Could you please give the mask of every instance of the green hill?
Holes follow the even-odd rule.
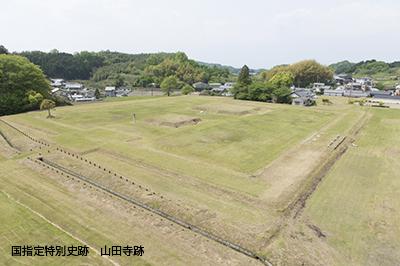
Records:
[[[159,85],[166,76],[175,76],[180,80],[182,84],[192,84],[196,82],[224,82],[234,80],[234,74],[237,70],[231,67],[222,67],[211,64],[199,63],[190,59],[183,52],[171,53],[153,53],[131,54],[110,51],[92,52],[85,51],[73,54],[65,53],[54,50],[48,53],[37,51],[31,51],[23,52],[19,54],[27,58],[33,63],[39,66],[49,78],[62,78],[68,80],[81,80],[88,86],[101,88],[108,85],[119,85],[145,87],[154,83]]]
[[[398,61],[391,63],[387,63],[382,61],[372,60],[362,61],[357,63],[353,63],[346,60],[330,65],[330,67],[334,70],[336,74],[344,73],[351,74],[355,77],[369,76],[373,78],[387,88],[390,88],[400,83],[400,62]]]

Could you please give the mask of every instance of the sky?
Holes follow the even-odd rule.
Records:
[[[10,51],[19,51],[35,50],[48,51],[55,49],[65,52],[94,51],[107,50],[131,53],[164,52],[184,51],[190,58],[200,61],[216,63],[238,67],[246,64],[253,68],[269,68],[275,65],[291,63],[305,59],[314,59],[324,64],[329,64],[343,60],[358,61],[372,59],[387,61],[400,61],[400,1],[396,0],[346,0],[281,0],[277,1],[261,0],[83,0],[0,0],[0,43]]]

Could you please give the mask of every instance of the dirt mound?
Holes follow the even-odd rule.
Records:
[[[194,109],[206,112],[210,112],[220,114],[241,115],[245,115],[253,113],[259,110],[259,108],[253,106],[249,106],[232,104],[205,104],[203,105],[195,106]]]
[[[191,125],[196,125],[201,122],[201,119],[196,117],[192,117],[183,115],[167,115],[165,116],[160,117],[153,119],[148,119],[147,122],[151,124],[159,126],[163,126],[177,128],[184,126]]]

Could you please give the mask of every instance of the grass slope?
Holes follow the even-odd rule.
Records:
[[[177,97],[135,98],[58,108],[54,112],[56,119],[46,119],[44,112],[33,112],[3,118],[36,138],[52,143],[51,152],[38,148],[39,144],[32,142],[0,122],[0,130],[24,152],[10,160],[3,159],[5,169],[2,176],[8,192],[14,195],[31,195],[23,198],[26,204],[48,214],[52,221],[64,223],[66,217],[72,218],[64,224],[83,238],[95,245],[130,239],[145,240],[146,246],[157,248],[161,254],[151,253],[142,263],[161,263],[172,265],[184,264],[192,256],[194,264],[201,264],[205,254],[196,252],[196,248],[190,244],[193,240],[182,233],[184,241],[179,241],[174,238],[176,231],[150,217],[137,220],[136,213],[122,211],[123,207],[85,191],[82,187],[55,178],[44,170],[24,168],[19,171],[17,166],[26,161],[15,161],[29,154],[40,152],[47,158],[93,179],[113,189],[136,197],[149,204],[262,254],[265,254],[265,244],[275,223],[282,214],[282,208],[290,203],[298,193],[304,183],[310,180],[309,174],[330,151],[328,144],[339,135],[344,136],[358,121],[364,110],[356,106],[347,105],[343,98],[332,98],[334,105],[307,108],[295,106],[242,101],[236,101],[230,98],[181,96]],[[95,169],[81,161],[55,151],[54,146],[61,146],[118,173],[165,197],[161,199],[132,185],[127,185],[101,169]],[[207,244],[199,240],[199,244],[205,253],[210,246],[216,249],[203,264],[221,260],[234,264],[248,263],[242,257],[232,254],[231,259],[227,259],[227,251],[217,245]],[[201,121],[196,124],[179,123],[188,118]],[[161,247],[168,237],[172,245]],[[97,214],[104,204],[107,210]],[[119,230],[130,234],[114,233]],[[136,113],[136,123],[131,119]],[[53,211],[62,208],[60,214]],[[163,234],[154,233],[161,229]],[[14,174],[19,179],[11,179]],[[79,201],[86,203],[80,207]],[[170,126],[178,123],[179,127]]]
[[[398,135],[400,128],[399,112],[395,110],[372,110],[374,115],[356,143],[357,147],[352,147],[348,152],[335,166],[309,202],[306,213],[323,231],[327,232],[329,244],[339,251],[351,265],[396,265],[400,263],[400,201],[398,195],[400,188],[399,158],[400,154],[400,142]]]

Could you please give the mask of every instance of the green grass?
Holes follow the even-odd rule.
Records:
[[[218,97],[173,97],[147,98],[139,97],[118,101],[59,108],[54,112],[56,119],[46,119],[43,112],[33,112],[6,118],[29,130],[36,136],[79,152],[98,149],[86,156],[125,174],[135,176],[140,182],[153,188],[160,193],[166,193],[185,200],[204,203],[207,208],[226,214],[230,217],[238,217],[237,209],[254,213],[250,202],[245,209],[239,200],[236,206],[230,202],[220,203],[219,196],[203,189],[199,193],[197,186],[211,186],[256,199],[268,189],[269,184],[260,179],[252,178],[252,174],[262,169],[284,152],[319,130],[328,123],[337,119],[340,113],[350,113],[354,108],[337,101],[333,106],[321,106],[310,108],[242,101]],[[179,118],[181,116],[196,117],[202,119],[198,125],[189,125],[176,128],[156,125],[149,122],[167,117]],[[163,183],[158,181],[158,175],[145,169],[139,170],[133,166],[141,161],[151,168],[174,173],[179,177],[170,177]],[[338,125],[334,125],[335,130],[324,135],[327,142],[336,133],[350,127],[355,120],[342,119]],[[258,223],[275,215],[269,214],[260,215],[257,211],[258,218],[251,221]],[[125,158],[125,167],[118,162],[118,158]],[[132,118],[134,112],[138,122],[133,123]],[[182,183],[181,178],[190,180],[186,183]],[[225,209],[222,204],[233,205]],[[114,154],[114,159],[106,154]],[[245,115],[240,115],[244,109]],[[325,147],[325,143],[319,144]]]
[[[284,150],[298,142],[333,118],[334,114],[330,112],[321,112],[310,109],[242,102],[236,102],[239,109],[241,104],[252,105],[256,107],[267,106],[270,110],[264,114],[252,114],[244,116],[218,114],[205,112],[201,113],[194,108],[205,103],[222,106],[225,102],[232,106],[232,99],[197,97],[178,97],[142,99],[127,101],[82,105],[71,107],[59,108],[55,113],[57,118],[53,120],[45,120],[43,113],[37,112],[12,117],[14,121],[50,130],[57,136],[47,136],[52,140],[80,151],[109,144],[123,144],[126,150],[133,151],[146,147],[149,153],[155,153],[150,150],[155,149],[173,155],[181,156],[186,158],[217,165],[224,168],[247,173],[251,173],[263,167],[274,159]],[[145,121],[152,119],[157,119],[166,114],[186,115],[201,118],[202,122],[195,126],[186,126],[179,128],[171,128],[154,125]],[[132,123],[132,113],[137,115],[137,124]],[[142,139],[127,144],[127,140],[140,138]]]
[[[99,256],[95,254],[93,250],[89,250],[89,257],[21,257],[11,256],[11,247],[28,245],[33,246],[57,245],[64,246],[82,246],[84,244],[74,239],[57,228],[50,224],[39,216],[19,204],[2,191],[0,191],[0,244],[0,260],[2,265],[15,265],[19,264],[38,265],[47,265],[84,264],[111,265]]]
[[[289,191],[284,200],[291,200],[306,177],[296,175],[296,168],[289,163],[306,163],[308,158],[294,159],[289,157],[289,162],[284,162],[289,174],[284,183],[272,182],[260,173],[272,162],[292,149],[300,147],[295,155],[310,154],[317,163],[320,158],[318,151],[326,152],[328,143],[338,135],[344,136],[358,121],[364,109],[346,104],[346,99],[332,98],[334,104],[330,106],[319,105],[309,108],[295,106],[242,101],[219,97],[129,97],[113,101],[57,108],[54,112],[56,119],[47,119],[44,112],[32,112],[3,118],[36,137],[79,153],[84,153],[84,157],[127,177],[169,199],[168,203],[145,197],[148,204],[162,208],[221,236],[259,251],[268,236],[270,228],[281,214],[278,203],[266,199],[273,199],[274,195],[264,195]],[[24,179],[24,187],[15,181],[9,183],[9,189],[15,194],[24,191],[46,203],[53,197],[57,198],[56,204],[49,204],[51,210],[58,210],[60,204],[70,212],[54,213],[36,201],[25,199],[28,203],[50,213],[52,219],[63,222],[63,216],[77,219],[65,224],[70,228],[74,228],[79,235],[97,244],[126,237],[118,234],[112,239],[104,232],[111,233],[103,225],[117,222],[104,214],[95,221],[90,221],[91,216],[98,217],[91,211],[80,220],[82,212],[90,210],[82,207],[74,208],[70,206],[77,203],[69,200],[64,204],[59,203],[70,193],[61,185],[53,181],[49,183],[48,177],[32,174],[35,184]],[[75,164],[56,152],[48,155],[59,164],[72,166],[83,174],[111,185],[112,180],[96,172],[79,160],[75,160]],[[157,124],[156,121],[178,122],[189,117],[202,119],[200,123],[176,128]],[[163,248],[163,254],[171,259],[170,264],[182,264],[172,258],[186,257],[178,247],[169,253]],[[24,146],[24,138],[3,126],[11,140],[17,140],[20,146]],[[75,229],[80,225],[90,224],[93,228],[91,232]],[[151,234],[145,235],[138,233],[145,238],[152,239],[157,247],[160,239]],[[9,171],[11,165],[5,164],[7,176],[4,180],[12,176]],[[136,116],[136,124],[131,120],[134,112]],[[24,175],[30,176],[29,170],[24,169]],[[154,254],[149,261],[157,261]],[[75,190],[76,195],[80,197],[82,193]],[[115,189],[127,189],[116,185]],[[283,189],[274,189],[282,184]],[[124,224],[124,229],[129,229],[129,225]],[[53,190],[47,191],[48,185]],[[146,227],[139,226],[139,231]],[[103,233],[96,234],[96,229]],[[132,234],[139,232],[133,229]]]
[[[356,265],[397,265],[400,260],[400,201],[398,195],[400,188],[399,158],[400,154],[400,140],[397,135],[400,130],[400,113],[396,110],[372,110],[373,116],[369,122],[356,143],[357,147],[352,147],[334,167],[309,202],[306,212],[319,227],[328,234],[328,242],[341,253],[349,264]]]

